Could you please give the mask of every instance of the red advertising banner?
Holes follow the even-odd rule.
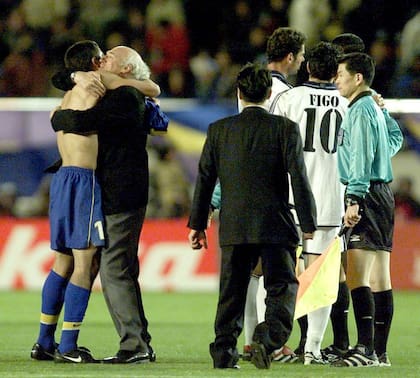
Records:
[[[391,259],[391,275],[393,287],[397,289],[420,289],[420,220],[401,220],[396,223],[394,234],[394,244]]]
[[[186,218],[178,220],[147,220],[144,225],[139,246],[140,272],[140,281],[144,290],[155,291],[216,291],[218,286],[218,250],[217,231],[215,226],[211,227],[208,232],[209,244],[209,250],[194,251],[190,248],[187,239],[188,231]],[[54,255],[49,246],[49,225],[47,219],[18,220],[13,218],[0,218],[0,290],[23,289],[40,289],[52,264]],[[393,285],[395,289],[420,289],[420,221],[407,221],[397,223],[395,229],[394,248],[391,259]],[[98,279],[94,286],[101,286]]]
[[[140,270],[140,281],[144,290],[167,291],[210,291],[217,290],[218,284],[218,258],[216,233],[214,226],[208,230],[209,250],[194,251],[189,247],[187,219],[159,221],[147,220],[143,227],[139,248]],[[0,218],[0,289],[40,289],[53,262],[54,254],[50,249],[49,236],[49,225],[47,219],[16,220],[12,218]],[[96,280],[95,287],[99,287],[100,281]]]

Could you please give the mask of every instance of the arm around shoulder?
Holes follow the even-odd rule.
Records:
[[[389,113],[386,109],[382,109],[385,118],[388,131],[391,152],[391,156],[393,156],[401,149],[403,142],[403,135],[399,125],[395,119],[389,115]]]
[[[101,71],[101,79],[106,88],[112,90],[118,88],[122,86],[129,86],[133,87],[139,91],[146,96],[151,97],[155,97],[159,96],[161,92],[159,85],[158,85],[150,79],[139,80],[127,78],[123,78],[115,74],[107,72]]]

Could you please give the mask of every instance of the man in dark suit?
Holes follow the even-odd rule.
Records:
[[[192,249],[207,247],[206,230],[211,197],[218,177],[221,183],[220,244],[222,249],[219,298],[215,323],[215,341],[209,345],[215,368],[236,368],[238,359],[237,339],[242,330],[246,294],[250,273],[261,256],[264,276],[264,284],[267,291],[267,307],[265,321],[256,327],[251,348],[251,360],[257,368],[270,368],[271,353],[284,345],[291,334],[298,283],[295,275],[296,249],[299,238],[288,203],[289,195],[289,173],[291,178],[296,210],[305,238],[312,238],[316,227],[316,210],[313,196],[307,179],[298,125],[286,118],[270,114],[263,107],[264,102],[270,94],[272,82],[270,71],[258,65],[248,63],[240,72],[237,80],[239,97],[244,108],[240,114],[220,120],[210,125],[200,161],[192,208],[188,225],[190,229],[189,238]]]

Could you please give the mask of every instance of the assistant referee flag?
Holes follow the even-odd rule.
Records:
[[[294,319],[297,319],[319,308],[335,303],[338,292],[341,254],[340,245],[340,238],[336,237],[325,251],[316,259],[314,263],[305,270],[298,278],[299,284]]]

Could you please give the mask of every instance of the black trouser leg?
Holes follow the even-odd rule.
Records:
[[[251,272],[256,263],[258,255],[254,248],[248,245],[224,246],[222,250],[219,296],[215,325],[215,342],[210,345],[210,352],[214,361],[214,367],[219,368],[232,367],[238,360],[238,354],[236,346],[238,337],[242,330],[243,326],[243,320],[247,289]]]
[[[283,346],[290,336],[292,329],[298,287],[298,283],[295,272],[295,268],[296,260],[294,247],[286,248],[280,245],[274,244],[269,244],[260,246],[264,279],[264,284],[267,292],[265,322],[258,325],[254,335],[255,340],[263,343],[268,353]]]

